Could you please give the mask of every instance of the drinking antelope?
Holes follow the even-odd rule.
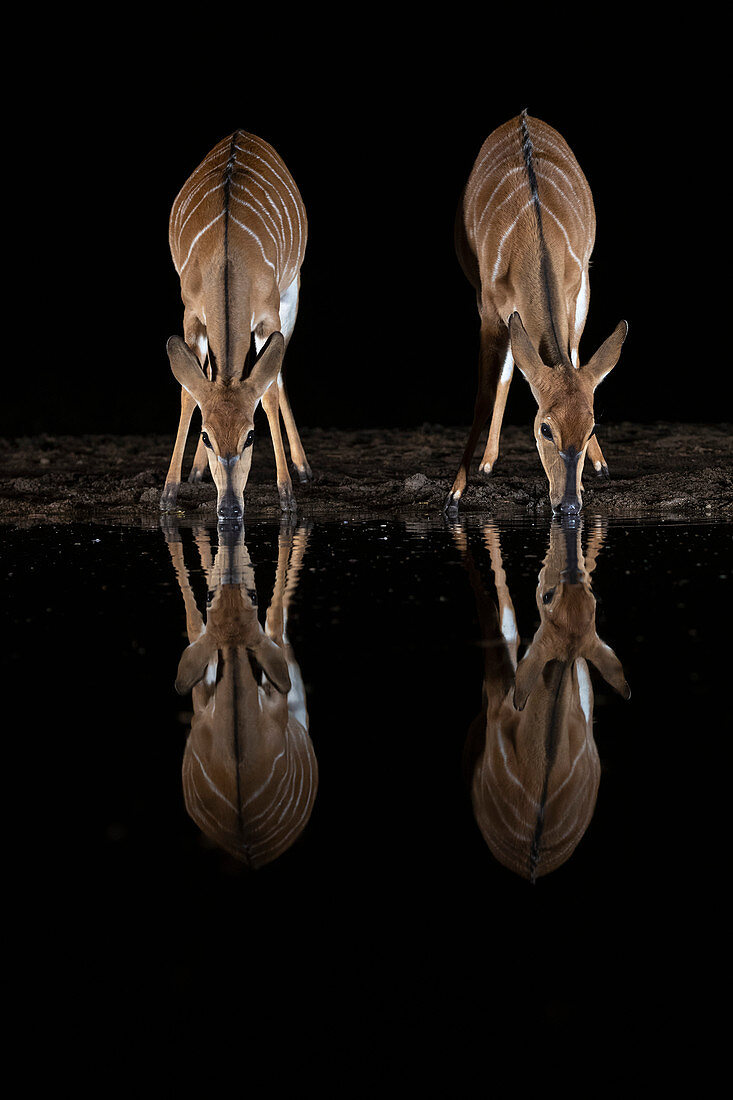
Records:
[[[255,410],[260,400],[267,416],[275,454],[277,485],[283,511],[296,507],[278,417],[282,411],[292,459],[302,482],[312,476],[283,384],[282,361],[296,321],[302,264],[307,240],[307,218],[299,190],[281,158],[266,141],[240,129],[218,143],[190,176],[173,203],[169,221],[169,245],[180,283],[184,310],[184,339],[173,335],[166,344],[171,368],[182,389],[179,427],[161,501],[162,511],[173,509],[180,484],[183,454],[194,404],[201,409],[202,431],[189,480],[200,480],[207,460],[217,489],[219,518],[240,519],[243,512],[243,496],[251,465]]]
[[[186,810],[202,831],[220,847],[253,869],[275,860],[296,841],[309,821],[318,787],[318,765],[310,737],[305,693],[300,671],[287,636],[287,612],[296,587],[307,543],[307,528],[281,528],[275,582],[263,629],[258,619],[255,578],[241,526],[220,530],[220,544],[214,560],[207,532],[200,531],[196,539],[210,590],[206,620],[198,609],[185,562],[180,534],[167,520],[166,538],[186,609],[187,631],[190,643],[180,659],[175,688],[180,693],[191,691],[194,711],[181,769]]]
[[[521,660],[517,663],[519,639],[514,609],[503,568],[499,532],[491,523],[484,527],[484,541],[489,551],[499,607],[489,598],[469,550],[466,534],[459,526],[455,534],[476,596],[484,653],[483,710],[469,729],[465,760],[475,819],[492,853],[505,866],[531,881],[556,869],[568,859],[577,846],[593,817],[600,779],[600,764],[593,734],[594,697],[587,662],[591,662],[611,687],[628,700],[630,693],[619,658],[598,637],[595,624],[596,601],[589,582],[604,538],[600,523],[590,533],[585,558],[582,552],[580,522],[552,520],[548,551],[538,578],[537,599],[541,623]]]
[[[490,475],[498,457],[501,426],[515,363],[528,382],[538,406],[534,427],[536,443],[548,479],[552,510],[571,514],[581,511],[582,469],[587,454],[598,474],[607,478],[609,471],[594,432],[593,396],[595,388],[617,363],[628,326],[622,321],[584,367],[579,362],[579,345],[589,306],[589,263],[595,236],[595,212],[590,188],[571,150],[558,132],[525,112],[496,129],[484,142],[467,182],[456,220],[456,249],[461,267],[476,290],[480,324],[479,375],[474,417],[459,469],[444,506],[453,515],[467,484],[468,471],[480,433],[491,414],[491,424],[479,472]]]

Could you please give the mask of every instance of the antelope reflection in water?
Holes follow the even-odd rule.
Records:
[[[498,529],[490,523],[483,527],[484,542],[489,552],[499,607],[487,595],[462,526],[454,527],[454,534],[474,589],[484,648],[483,709],[469,729],[464,760],[476,821],[492,853],[503,865],[532,882],[562,865],[574,851],[593,817],[600,779],[600,763],[593,735],[594,697],[587,662],[595,666],[607,683],[627,700],[631,694],[618,658],[596,633],[596,602],[590,580],[605,535],[600,521],[594,521],[584,557],[581,544],[582,520],[553,520],[550,527],[549,548],[538,578],[536,597],[541,623],[521,660],[517,663],[519,636],[503,563]]]
[[[309,735],[305,694],[301,674],[286,633],[288,608],[294,594],[307,542],[307,527],[294,528],[285,523],[280,529],[276,578],[263,629],[259,621],[254,571],[244,539],[244,528],[219,529],[219,548],[214,555],[206,528],[194,533],[209,589],[206,618],[199,612],[184,559],[183,544],[176,528],[164,520],[163,527],[185,606],[189,643],[180,660],[175,686],[180,695],[192,691],[193,717],[181,767],[186,810],[207,837],[252,869],[274,861],[297,840],[310,818],[318,785],[317,761]]]

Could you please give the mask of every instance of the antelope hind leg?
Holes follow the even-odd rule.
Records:
[[[278,387],[277,383],[273,383],[262,397],[262,405],[267,416],[275,455],[277,484],[281,509],[285,512],[296,511],[296,503],[292,487],[292,482],[288,471],[287,464],[280,426],[279,414],[280,410]]]
[[[473,421],[458,472],[444,503],[444,511],[451,515],[456,514],[459,501],[465,490],[468,479],[468,472],[479,437],[491,413],[495,409],[502,365],[507,361],[508,331],[496,314],[488,323],[482,317],[478,380]],[[496,451],[498,455],[498,441],[503,413],[503,405],[492,417],[492,431],[495,427]],[[482,462],[482,472],[486,472],[487,453]],[[486,450],[490,452],[491,434]],[[503,398],[506,403],[507,381]]]
[[[278,378],[279,403],[288,439],[292,463],[297,471],[301,484],[312,480],[312,472],[304,450],[290,404],[282,375]]]
[[[605,479],[610,477],[609,471],[596,436],[594,434],[588,442],[586,457],[589,462],[590,461],[598,477]]]
[[[189,483],[197,483],[201,481],[205,473],[209,468],[208,459],[205,446],[200,436],[199,438],[193,463],[188,479]]]

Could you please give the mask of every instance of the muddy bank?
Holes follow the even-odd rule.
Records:
[[[41,435],[0,441],[0,519],[37,517],[65,519],[110,515],[137,520],[156,519],[173,437],[105,435],[63,436]],[[309,485],[294,484],[300,514],[307,516],[355,515],[367,512],[399,515],[439,513],[457,467],[465,440],[466,429],[425,424],[418,428],[353,430],[303,429],[302,436],[315,477]],[[730,425],[658,423],[646,425],[627,423],[605,426],[598,435],[612,475],[609,481],[597,479],[588,467],[584,477],[586,510],[611,516],[652,516],[692,518],[733,519],[733,432]],[[550,514],[546,479],[539,462],[530,428],[506,425],[495,474],[486,481],[474,476],[462,502],[462,511],[501,514]],[[272,450],[265,426],[256,443],[246,502],[246,514],[254,518],[279,515]],[[214,516],[217,495],[209,477],[199,485],[182,484],[178,503],[181,514]],[[195,440],[190,439],[184,477],[191,459]],[[482,453],[479,446],[473,466],[474,475]]]

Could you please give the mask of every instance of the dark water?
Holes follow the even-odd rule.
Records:
[[[216,527],[133,528],[110,523],[4,526],[1,539],[5,584],[6,694],[23,704],[10,729],[14,763],[6,780],[15,822],[6,838],[22,866],[21,940],[61,1002],[72,989],[115,1051],[198,1040],[207,1028],[258,1065],[261,1036],[277,1036],[283,1055],[303,1043],[316,1077],[337,1049],[375,1085],[416,1058],[423,1071],[463,1051],[450,1073],[474,1064],[506,1030],[533,1048],[541,1035],[561,1043],[598,1045],[607,1076],[630,1046],[682,1030],[706,1007],[700,980],[716,954],[721,885],[727,868],[726,809],[710,782],[727,752],[731,541],[729,525],[597,521],[583,516],[579,561],[574,531],[553,544],[567,572],[591,569],[594,629],[624,669],[615,688],[591,665],[593,738],[600,766],[575,846],[552,872],[542,875],[541,828],[513,870],[498,859],[477,822],[470,791],[469,729],[481,712],[485,671],[505,650],[495,614],[497,564],[503,569],[517,622],[520,659],[541,625],[536,585],[552,540],[547,522],[337,521],[282,528],[275,522],[250,523],[240,546],[220,545]],[[231,773],[217,793],[211,739],[234,734],[246,756],[244,716],[226,717],[225,676],[236,666],[261,710],[270,705],[280,735],[289,720],[288,753],[301,761],[271,797],[296,804],[286,847],[256,871],[242,861],[265,860],[273,842],[262,833],[236,853],[238,824],[229,822],[230,852],[218,840],[217,808],[247,797],[247,775]],[[221,581],[237,599],[218,621],[230,655],[205,679],[209,651],[196,666],[204,707],[214,688],[221,728],[194,744],[188,795],[182,774],[193,709],[190,684],[173,688],[188,641],[184,591],[189,599],[191,639],[201,638],[209,590]],[[291,696],[261,627],[285,600]],[[547,725],[538,752],[563,735]],[[32,1004],[39,989],[35,977],[24,991]],[[617,690],[624,677],[632,692],[628,701]],[[549,603],[566,592],[558,577]]]

